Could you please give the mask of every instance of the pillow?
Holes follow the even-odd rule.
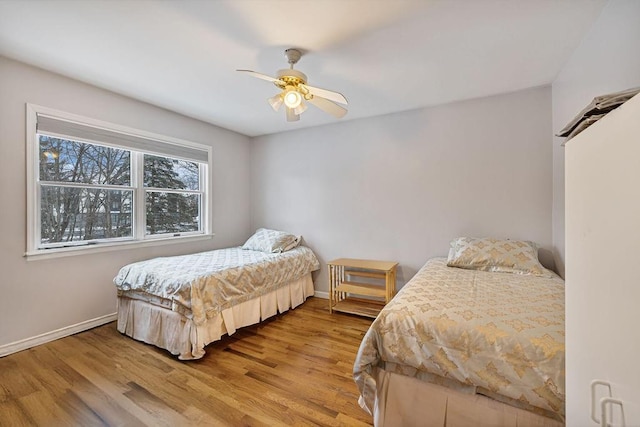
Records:
[[[538,276],[555,277],[553,273],[540,264],[538,260],[538,247],[533,241],[503,240],[491,238],[478,238],[460,237],[452,241],[447,262],[447,266],[494,272],[506,272],[518,274],[529,274]]]
[[[301,236],[297,236],[280,231],[260,228],[248,239],[242,247],[242,249],[258,251],[269,253],[281,253],[292,249],[298,246],[301,241]]]

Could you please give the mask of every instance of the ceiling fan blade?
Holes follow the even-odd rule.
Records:
[[[345,108],[327,99],[318,96],[314,96],[306,101],[327,113],[332,115],[337,118],[341,118],[345,116],[347,112]]]
[[[268,81],[273,82],[281,82],[280,80],[270,76],[256,72],[255,71],[239,69],[235,71],[246,73],[254,77]]]
[[[286,107],[286,118],[288,122],[297,121],[301,118],[300,117],[298,114],[295,114],[294,109]]]
[[[307,85],[308,84],[301,84],[299,85],[305,88],[313,95],[333,101],[347,106],[348,102],[345,97],[341,94],[337,92],[332,91]]]

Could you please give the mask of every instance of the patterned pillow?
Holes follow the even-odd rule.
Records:
[[[248,239],[242,247],[242,249],[258,251],[269,253],[281,253],[292,249],[298,246],[301,241],[301,236],[297,236],[280,231],[260,228]]]
[[[538,276],[555,277],[555,274],[543,267],[538,260],[538,246],[532,241],[504,240],[489,238],[478,238],[460,237],[452,241],[447,263],[448,266],[485,271],[498,272],[506,272],[520,274],[529,274]]]

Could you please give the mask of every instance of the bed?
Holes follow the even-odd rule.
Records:
[[[319,268],[319,262],[310,248],[299,245],[300,237],[295,235],[295,240],[283,244],[281,239],[267,239],[265,244],[256,243],[255,235],[267,235],[275,230],[260,229],[241,247],[222,249],[181,256],[155,258],[130,264],[121,268],[114,280],[117,289],[118,305],[117,330],[127,336],[167,350],[182,360],[200,359],[205,355],[205,346],[227,334],[231,335],[239,328],[253,324],[302,304],[314,291],[311,273]]]
[[[506,269],[495,265],[502,245],[517,249],[517,242],[491,239],[486,245],[481,243],[484,260],[471,250],[452,246],[453,257],[430,259],[380,313],[364,336],[354,364],[354,378],[360,392],[359,404],[373,415],[375,426],[394,425],[462,426],[466,425],[561,426],[564,419],[564,360],[564,281],[537,263],[537,247],[531,245],[523,252],[535,252],[535,274],[517,269],[525,255],[507,255]],[[468,260],[455,267],[456,251]]]

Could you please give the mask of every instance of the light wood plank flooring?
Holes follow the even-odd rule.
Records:
[[[337,313],[329,315],[327,299],[310,298],[302,306],[260,324],[241,329],[233,335],[206,347],[206,356],[200,361],[181,362],[165,351],[121,335],[112,323],[15,354],[0,359],[0,425],[5,426],[132,426],[141,425],[164,426],[203,425],[259,426],[298,425],[348,426],[371,425],[371,418],[357,404],[358,392],[351,375],[355,354],[372,319]]]

